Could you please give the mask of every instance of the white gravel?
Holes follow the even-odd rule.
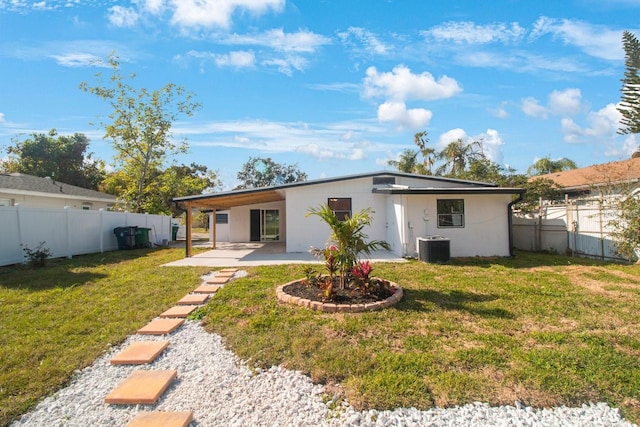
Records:
[[[632,426],[622,419],[618,411],[603,403],[591,404],[576,408],[535,409],[519,405],[494,407],[478,403],[453,408],[422,411],[411,408],[403,408],[390,411],[357,411],[346,403],[337,404],[329,399],[322,386],[313,384],[309,378],[301,373],[277,367],[254,373],[233,353],[225,348],[219,335],[206,333],[198,322],[188,321],[170,336],[149,336],[133,335],[123,343],[95,361],[93,365],[78,372],[71,384],[39,403],[36,408],[11,425],[12,427],[25,426],[124,426],[140,411],[192,411],[195,416],[191,426]],[[104,398],[135,369],[177,369],[178,377],[155,405],[110,405],[104,403]],[[109,359],[135,341],[167,340],[171,343],[163,354],[151,364],[135,366],[110,365]]]

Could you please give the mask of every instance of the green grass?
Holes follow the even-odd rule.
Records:
[[[276,303],[275,289],[278,285],[304,276],[304,266],[252,268],[247,276],[224,288],[206,308],[207,329],[225,336],[227,344],[241,357],[259,366],[279,364],[307,373],[316,381],[329,384],[340,383],[346,399],[360,408],[389,408],[411,406],[423,409],[482,401],[493,405],[512,404],[517,400],[536,407],[566,405],[574,406],[593,401],[603,401],[620,408],[628,419],[637,422],[640,418],[640,284],[640,268],[551,255],[521,253],[514,259],[480,259],[458,260],[448,265],[433,265],[415,261],[405,264],[376,264],[374,274],[396,282],[406,290],[403,300],[392,308],[379,312],[352,314],[328,314]]]
[[[32,269],[9,267],[0,268],[0,378],[0,425],[4,425],[29,409],[40,399],[60,388],[71,379],[74,371],[90,364],[112,345],[120,342],[166,309],[199,284],[199,276],[208,269],[158,267],[163,263],[182,258],[185,250],[178,249],[121,251],[80,257],[70,260],[52,260],[46,268]]]
[[[328,314],[276,303],[276,286],[304,276],[304,266],[247,267],[247,275],[224,287],[199,314],[203,314],[207,329],[221,334],[230,348],[253,365],[265,367],[277,364],[309,374],[316,382],[341,385],[343,396],[359,408],[431,407],[456,405],[476,401],[499,405],[519,401],[534,406],[578,405],[592,401],[604,401],[619,408],[630,421],[640,421],[640,268],[544,254],[519,253],[515,259],[459,259],[448,265],[433,265],[415,261],[403,264],[376,264],[374,274],[398,283],[406,290],[403,300],[394,307],[378,312],[352,314]],[[43,269],[0,268],[0,425],[4,425],[32,407],[40,399],[65,385],[74,373],[153,318],[199,284],[199,277],[210,268],[159,268],[160,264],[183,257],[181,248],[114,252],[58,261]]]

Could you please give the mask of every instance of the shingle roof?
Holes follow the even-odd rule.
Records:
[[[15,191],[45,193],[59,196],[62,195],[74,198],[82,198],[101,199],[110,202],[115,202],[118,198],[112,195],[55,181],[50,178],[44,178],[18,173],[11,173],[7,174],[0,174],[0,191],[12,192],[11,190]]]
[[[640,158],[633,158],[628,160],[606,163],[567,171],[535,176],[528,179],[530,181],[543,178],[553,180],[560,188],[586,188],[594,186],[618,183],[626,183],[640,180]]]

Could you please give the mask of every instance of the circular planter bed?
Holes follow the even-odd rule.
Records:
[[[318,288],[310,286],[304,283],[304,279],[299,279],[277,287],[277,297],[279,302],[284,303],[297,305],[315,310],[326,312],[350,312],[354,313],[359,312],[379,310],[393,306],[402,299],[403,293],[402,288],[393,282],[389,282],[390,287],[392,294],[388,297],[383,299],[370,295],[363,295],[359,292],[348,289],[335,291],[336,293],[332,301],[323,301],[321,292]]]

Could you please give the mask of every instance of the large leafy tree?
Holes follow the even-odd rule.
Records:
[[[550,156],[546,156],[537,160],[528,168],[527,173],[531,176],[541,175],[574,169],[578,168],[577,167],[576,163],[570,159],[566,158],[561,158],[554,160],[551,159]]]
[[[97,190],[99,185],[106,175],[104,161],[93,159],[91,153],[87,152],[90,140],[83,134],[78,133],[68,136],[58,135],[56,129],[51,129],[48,134],[40,133],[34,133],[23,140],[12,140],[13,144],[7,148],[7,158],[0,161],[0,171],[9,173],[14,172],[29,174],[40,177],[50,177],[60,182],[85,188]]]
[[[636,36],[628,31],[624,31],[622,37],[623,45],[625,52],[625,69],[622,88],[622,94],[621,101],[618,106],[618,110],[622,115],[619,131],[620,134],[636,134],[640,133],[640,42]]]
[[[173,198],[214,191],[220,188],[221,183],[216,173],[211,171],[205,166],[193,163],[189,165],[174,165],[164,170],[156,169],[150,171],[150,185],[143,190],[144,197],[140,201],[140,211],[157,214],[179,216],[183,212],[172,202]],[[136,190],[132,177],[125,168],[110,174],[104,181],[104,188],[106,192],[125,196],[122,198],[133,197],[126,192]]]
[[[187,151],[187,145],[185,141],[178,143],[174,142],[171,131],[172,124],[181,116],[191,116],[201,105],[193,101],[193,95],[180,86],[170,83],[157,90],[150,90],[133,86],[135,74],[124,77],[120,70],[120,64],[117,56],[112,55],[107,59],[112,71],[110,78],[105,82],[101,73],[96,74],[97,85],[92,87],[84,81],[79,87],[84,91],[92,94],[108,103],[112,110],[108,117],[109,121],[102,123],[105,129],[105,138],[111,140],[115,151],[116,168],[122,173],[127,173],[126,190],[119,196],[126,200],[130,209],[136,212],[145,211],[149,190],[154,187],[155,172],[163,169],[168,158],[173,155]]]
[[[436,174],[451,177],[458,177],[462,175],[472,161],[486,158],[482,149],[482,142],[476,141],[466,144],[461,138],[451,142],[441,151],[437,154],[437,158],[445,162],[436,169]]]
[[[297,164],[290,165],[282,164],[275,162],[270,158],[251,157],[243,166],[242,170],[236,175],[240,183],[235,189],[240,189],[259,188],[297,182],[302,182],[307,180],[307,174],[299,170]]]

